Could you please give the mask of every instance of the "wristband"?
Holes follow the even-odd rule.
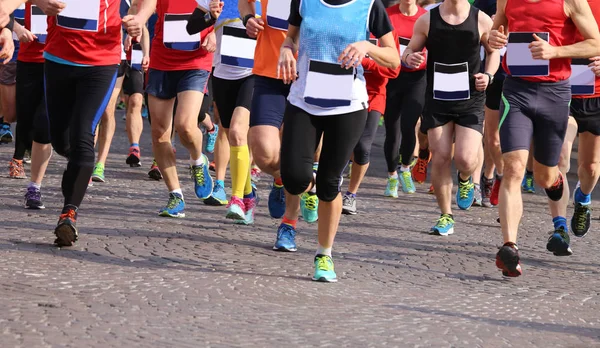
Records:
[[[285,44],[287,45],[283,45],[282,48],[286,48],[290,49],[293,53],[294,50],[293,46],[289,45]]]
[[[484,71],[484,75],[487,75],[489,79],[489,83],[487,84],[491,85],[492,84],[494,80],[494,76],[492,74],[485,72]]]
[[[247,23],[250,18],[256,18],[254,14],[250,14],[246,15],[242,20],[242,24],[243,22],[244,27],[246,27]]]

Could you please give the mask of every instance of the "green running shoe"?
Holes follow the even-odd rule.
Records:
[[[387,186],[383,196],[397,198],[398,196],[398,188],[399,182],[398,177],[394,178],[395,177],[389,177],[387,182]]]
[[[312,280],[322,282],[337,282],[337,276],[334,269],[334,265],[333,261],[331,257],[326,255],[316,255],[314,262],[315,268],[315,272]]]
[[[104,171],[105,169],[104,164],[100,163],[97,163],[92,174],[92,181],[96,182],[100,182],[104,183],[105,181]]]
[[[315,223],[318,219],[318,209],[319,201],[317,195],[313,193],[305,193],[301,195],[301,202],[300,206],[303,219],[308,223]]]
[[[406,171],[404,172],[400,172],[399,178],[401,182],[402,188],[403,193],[411,194],[415,193],[415,188],[414,183],[412,177],[411,171]]]

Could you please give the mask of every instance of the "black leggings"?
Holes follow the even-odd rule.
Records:
[[[86,67],[79,67],[55,63],[47,60],[45,64],[45,91],[52,146],[58,154],[67,157],[68,164],[62,180],[62,190],[65,200],[64,204],[79,207],[83,200],[93,169],[95,160],[94,143],[94,136],[98,124],[113,92],[117,76],[118,65]]]
[[[381,116],[381,112],[374,110],[369,111],[367,119],[365,128],[362,134],[358,143],[354,149],[354,157],[353,162],[359,165],[367,165],[370,161],[370,157],[371,149],[375,136],[377,132],[379,120]]]
[[[32,63],[17,61],[16,101],[17,124],[16,129],[15,150],[13,158],[22,160],[26,150],[31,148],[32,141],[42,144],[50,144],[50,134],[44,99],[44,63]]]
[[[323,142],[316,182],[317,195],[321,201],[332,202],[340,193],[341,176],[351,155],[361,136],[365,127],[367,116],[367,110],[361,110],[347,114],[326,116],[314,116],[288,103],[284,115],[284,123],[281,150],[281,175],[285,189],[291,194],[298,195],[306,191],[313,181],[313,166],[314,154],[321,138],[323,135]]]
[[[384,144],[384,151],[388,172],[394,172],[397,168],[400,154],[402,157],[402,164],[409,165],[412,159],[412,156],[416,143],[415,127],[423,111],[427,84],[426,75],[426,70],[412,72],[404,72],[396,79],[389,82],[387,86],[386,111],[384,116],[386,133]]]

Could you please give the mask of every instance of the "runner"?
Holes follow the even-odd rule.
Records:
[[[456,199],[459,208],[465,210],[470,208],[474,200],[474,186],[471,174],[477,169],[478,153],[482,143],[482,126],[484,114],[485,90],[492,79],[499,65],[499,53],[490,47],[487,42],[492,23],[490,17],[469,4],[467,0],[460,0],[456,2],[445,2],[421,17],[416,22],[412,39],[404,53],[403,60],[409,67],[418,68],[425,60],[422,50],[427,47],[427,69],[428,83],[423,121],[423,128],[428,130],[428,138],[432,155],[432,180],[438,204],[442,214],[430,233],[445,236],[454,233],[454,219],[451,208],[452,180],[451,167],[453,139],[455,143],[454,156],[455,164],[458,170],[458,187]],[[488,58],[485,65],[484,73],[480,73],[481,60],[480,53],[481,44],[485,47]]]
[[[314,262],[315,268],[314,281],[337,282],[331,251],[342,209],[342,200],[340,194],[340,179],[347,161],[360,138],[366,124],[368,96],[363,75],[362,60],[367,54],[382,66],[394,69],[398,68],[400,61],[391,23],[380,0],[292,0],[287,37],[281,47],[278,69],[286,84],[293,81],[285,114],[282,142],[281,171],[285,188],[290,194],[299,195],[310,190],[316,185],[316,192],[319,198],[318,246]],[[323,141],[320,163],[317,174],[313,173],[313,157],[322,135]],[[365,28],[377,38],[380,46],[376,46],[365,40]],[[298,69],[294,54],[298,51]]]
[[[533,140],[534,174],[537,183],[546,189],[546,195],[555,202],[561,199],[565,190],[564,179],[557,166],[567,129],[571,91],[568,79],[571,74],[570,58],[586,58],[600,55],[600,34],[588,3],[584,0],[560,0],[545,2],[543,7],[536,3],[499,0],[490,41],[493,48],[500,49],[506,46],[507,50],[503,65],[508,74],[503,87],[503,102],[501,106],[500,137],[504,162],[504,175],[500,189],[499,212],[504,242],[496,257],[496,264],[506,276],[516,277],[522,274],[516,242],[522,211],[521,185],[530,147]],[[552,235],[548,247],[558,254],[568,254],[569,241],[567,232]],[[577,29],[581,34],[584,40],[570,45]],[[511,32],[509,41],[504,28],[509,28]]]
[[[0,135],[0,141],[5,142],[12,142],[13,140],[10,124],[16,122],[16,81],[17,59],[19,48],[19,34],[22,34],[25,29],[23,28],[25,13],[25,5],[24,3],[13,13],[14,17],[13,45],[15,50],[11,59],[7,64],[0,65],[0,102],[2,106],[2,111],[3,119],[0,128],[5,129],[5,134]],[[22,179],[26,178],[22,159],[18,160],[14,158],[9,163],[9,177],[13,178]],[[29,137],[21,138],[21,144],[17,143],[15,147],[24,147],[30,150],[31,144]]]

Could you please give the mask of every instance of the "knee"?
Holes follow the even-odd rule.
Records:
[[[319,200],[326,202],[330,202],[336,199],[339,194],[340,190],[341,182],[341,176],[321,175],[317,175],[316,183],[317,193]]]
[[[570,153],[563,151],[562,150],[559,160],[558,166],[560,171],[565,174],[569,172],[570,168]]]
[[[451,152],[447,151],[435,151],[431,150],[432,153],[431,162],[433,166],[441,166],[450,165],[451,159],[452,161],[452,156]]]
[[[132,110],[141,109],[143,104],[143,99],[142,95],[138,94],[134,94],[134,95],[129,97],[128,104],[128,108]]]
[[[582,162],[579,166],[579,170],[580,170],[584,172],[590,177],[594,177],[598,176],[599,166],[600,168],[600,162],[590,162],[584,161],[586,162]]]
[[[151,125],[151,130],[152,140],[155,142],[170,142],[171,138],[171,135],[169,131],[169,127],[167,127],[155,121]]]
[[[487,131],[485,139],[486,146],[487,146],[491,149],[495,149],[493,148],[499,149],[500,147],[500,140],[498,132],[492,131]]]
[[[474,171],[477,166],[478,162],[478,158],[477,153],[472,153],[468,154],[456,154],[454,159],[455,165],[457,169],[464,173],[470,173]]]
[[[354,155],[353,162],[359,165],[365,165],[369,163],[370,157],[370,148],[361,142],[359,142],[359,143],[354,150]]]
[[[229,141],[231,146],[242,146],[246,144],[247,144],[247,133],[239,130],[238,128],[234,126],[234,127],[230,128],[229,131]]]
[[[193,128],[187,127],[183,125],[175,125],[175,128],[181,140],[185,141],[190,142],[194,139],[194,133],[198,130],[199,132],[199,128]]]
[[[281,177],[285,188],[290,194],[295,195],[299,195],[307,191],[313,182],[313,175],[312,168],[308,167],[304,170],[296,168],[292,166],[286,166],[281,168]]]
[[[557,173],[553,170],[534,170],[534,179],[537,184],[544,188],[548,188],[552,186],[555,182],[557,178],[556,175]]]
[[[510,181],[512,180],[520,182],[524,175],[526,164],[519,161],[504,160],[503,181]]]

